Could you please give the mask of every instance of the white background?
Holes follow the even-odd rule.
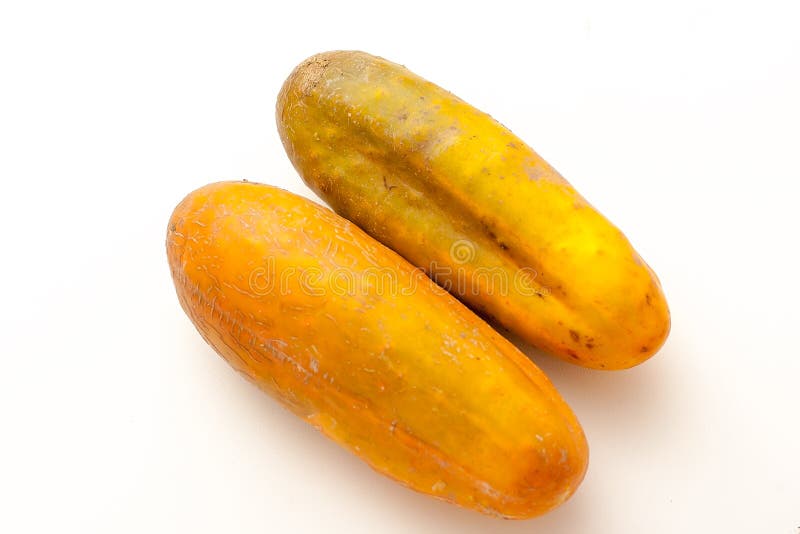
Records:
[[[0,181],[2,370],[0,377],[0,532],[307,532],[788,533],[800,531],[800,322],[798,182],[800,175],[800,16],[796,2],[603,2],[580,4],[549,0],[523,3],[330,2],[4,2],[0,8]],[[332,49],[361,49],[399,62],[489,112],[527,141],[623,230],[659,274],[673,311],[673,333],[660,353],[639,368],[623,372],[592,372],[534,354],[583,423],[592,450],[588,475],[573,500],[543,518],[518,523],[496,520],[415,494],[375,473],[245,382],[206,346],[178,306],[164,253],[165,225],[174,205],[189,191],[211,181],[240,178],[270,183],[310,196],[285,156],[274,127],[274,102],[279,87],[294,65],[313,53]]]

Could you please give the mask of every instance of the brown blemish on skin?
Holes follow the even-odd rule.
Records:
[[[568,348],[567,353],[572,359],[579,360],[579,358],[575,352],[573,350],[569,349]]]
[[[496,235],[489,225],[485,220],[481,220],[480,223],[482,229],[491,240],[497,242],[497,237]]]
[[[514,149],[518,148],[518,145],[512,141],[512,142],[507,143],[506,147]]]
[[[594,348],[594,344],[588,342],[585,344],[586,348],[590,349]]]
[[[389,185],[385,176],[383,176],[383,180],[384,186],[387,191],[391,191],[393,189],[397,187],[398,186],[393,185]]]
[[[329,64],[330,60],[324,57],[315,56],[311,58],[295,71],[297,90],[304,96],[308,96],[318,84]]]
[[[649,348],[646,346],[642,346],[640,350],[641,353],[645,353],[649,351]]]
[[[651,305],[651,296],[648,294],[646,294],[646,301],[647,305]]]
[[[570,329],[569,332],[570,336],[574,342],[578,342],[580,338],[579,333],[574,330]]]
[[[526,169],[526,173],[530,181],[536,181],[540,179],[544,173],[540,168],[528,166]]]

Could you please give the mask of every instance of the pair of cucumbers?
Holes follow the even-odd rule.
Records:
[[[360,52],[339,51],[315,55],[298,66],[285,82],[277,102],[277,126],[287,154],[304,180],[336,213],[279,188],[246,182],[214,183],[189,194],[176,208],[168,226],[167,254],[180,303],[206,341],[235,368],[298,415],[382,473],[415,490],[495,516],[526,519],[553,509],[575,492],[588,466],[588,446],[579,422],[545,375],[523,354],[468,308],[490,318],[544,351],[578,365],[607,370],[629,368],[652,356],[664,342],[670,327],[669,311],[657,278],[620,231],[590,205],[572,186],[521,140],[489,116],[395,63]]]

